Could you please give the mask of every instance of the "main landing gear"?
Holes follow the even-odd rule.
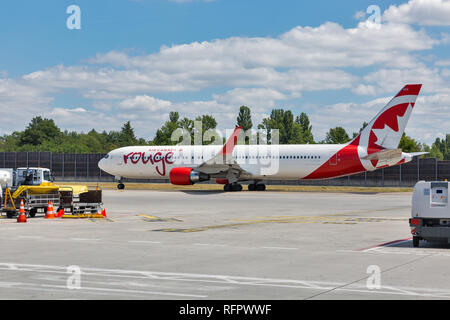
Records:
[[[243,189],[242,185],[241,185],[237,183],[232,183],[234,184],[225,184],[224,186],[224,190],[225,192],[242,191]],[[249,184],[248,186],[248,190],[251,191],[264,191],[266,190],[266,186],[267,185],[258,183],[259,184]]]
[[[242,191],[243,188],[241,184],[235,183],[231,184],[225,184],[224,186],[224,190],[225,192],[236,191]]]
[[[248,187],[248,191],[265,191],[266,189],[266,185],[264,184],[249,184]]]

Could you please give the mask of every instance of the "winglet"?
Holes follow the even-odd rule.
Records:
[[[224,145],[221,152],[220,151],[219,155],[231,155],[233,151],[235,146],[237,143],[238,137],[242,129],[242,127],[237,125],[233,133],[228,139]]]

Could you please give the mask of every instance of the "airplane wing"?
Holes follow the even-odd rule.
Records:
[[[226,177],[232,180],[232,176],[239,176],[244,170],[233,160],[232,155],[234,148],[237,143],[238,137],[243,127],[236,127],[232,135],[228,139],[219,152],[212,158],[206,161],[199,165],[196,169],[201,172],[208,174],[212,176],[217,176]]]

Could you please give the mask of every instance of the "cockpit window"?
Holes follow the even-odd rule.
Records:
[[[109,158],[109,154],[106,154],[104,157],[104,159],[108,159]]]

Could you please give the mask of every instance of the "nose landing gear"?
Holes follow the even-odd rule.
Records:
[[[125,189],[125,185],[122,183],[121,178],[122,177],[116,177],[116,181],[117,179],[118,181],[117,189],[121,190]]]

